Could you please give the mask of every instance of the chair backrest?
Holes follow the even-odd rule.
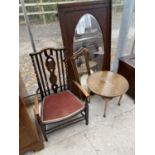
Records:
[[[89,75],[91,74],[89,64],[88,57],[89,59],[88,50],[87,48],[81,48],[81,49],[75,52],[74,53],[72,57],[71,58],[70,57],[72,66],[76,81],[78,81],[80,84],[80,74],[85,73],[87,73]]]
[[[59,92],[57,91],[62,91],[68,89],[67,80],[66,67],[64,59],[64,49],[59,49],[49,48],[45,48],[47,49],[43,49],[40,51],[35,53],[31,53],[29,54],[32,60],[39,88],[42,99],[46,96],[49,95],[54,92],[55,93]]]

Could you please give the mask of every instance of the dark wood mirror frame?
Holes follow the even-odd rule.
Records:
[[[103,38],[104,50],[104,54],[103,61],[102,70],[110,70],[111,47],[111,0],[101,0],[97,1],[79,2],[74,3],[62,4],[60,4],[58,6],[58,13],[60,24],[63,42],[65,50],[65,57],[67,58],[71,58],[69,57],[73,56],[73,40],[76,27],[80,19],[83,15],[88,13],[95,17],[98,22],[102,32]],[[69,68],[68,72],[71,79],[74,79],[74,76],[71,68]],[[68,64],[70,67],[70,63],[68,60]]]

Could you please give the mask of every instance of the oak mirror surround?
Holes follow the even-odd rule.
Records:
[[[73,52],[79,51],[78,50],[82,47],[84,47],[88,49],[89,53],[89,61],[90,69],[94,71],[101,70],[102,68],[103,62],[104,50],[103,37],[101,29],[97,20],[94,16],[88,13],[87,13],[83,15],[82,15],[79,20],[76,26],[74,34],[73,43]],[[80,59],[76,62],[77,67],[80,67],[80,65],[82,66],[84,62],[82,61],[84,60]]]
[[[69,58],[73,56],[74,52],[77,51],[80,47],[84,47],[88,48],[89,52],[89,68],[93,71],[100,70],[110,70],[111,52],[111,11],[112,1],[110,0],[98,0],[96,1],[84,1],[76,2],[72,3],[58,4],[58,15],[60,23],[63,45],[65,49],[65,54],[64,52],[65,57],[69,59]],[[72,67],[68,68],[67,80],[70,81],[70,79],[75,80],[76,80],[76,76],[73,71]],[[82,24],[84,20],[88,21],[86,25],[88,28],[86,27],[82,29],[79,28],[81,24]],[[66,64],[71,67],[71,62],[67,60]],[[71,83],[70,85],[71,87],[73,92],[77,92],[76,91],[72,85]],[[80,59],[80,62],[75,63],[80,66],[82,63]],[[93,61],[93,63],[91,62],[90,61]]]

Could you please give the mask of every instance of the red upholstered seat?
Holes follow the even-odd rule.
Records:
[[[44,98],[42,110],[42,122],[44,123],[48,123],[60,121],[71,116],[72,116],[77,113],[84,109],[85,107],[79,99],[69,91],[63,91],[65,92],[56,93],[58,94],[53,94]]]

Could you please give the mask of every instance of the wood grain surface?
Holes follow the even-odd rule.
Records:
[[[126,92],[128,90],[129,86],[128,81],[121,75],[117,73],[115,73],[108,71],[100,71],[92,74],[88,77],[88,81],[87,79],[89,89],[95,93],[95,94],[105,97],[113,98],[112,97],[120,96]]]

